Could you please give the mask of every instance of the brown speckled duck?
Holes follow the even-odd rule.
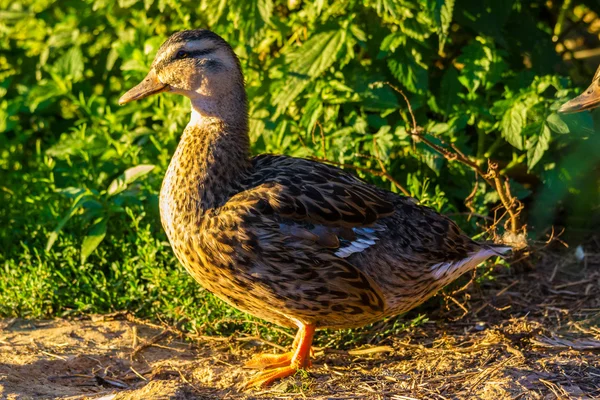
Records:
[[[250,156],[246,94],[239,61],[229,44],[217,34],[207,30],[192,30],[175,33],[161,46],[146,78],[120,98],[122,104],[161,92],[179,93],[191,99],[191,119],[184,131],[164,179],[160,195],[161,220],[176,256],[193,277],[204,287],[229,304],[248,313],[283,326],[299,328],[291,352],[283,354],[262,354],[252,359],[246,366],[264,370],[246,383],[247,387],[264,386],[309,366],[310,349],[315,329],[356,327],[405,312],[422,303],[444,286],[490,257],[508,252],[508,247],[474,242],[449,219],[413,201],[367,183],[339,168],[309,160],[278,155]]]

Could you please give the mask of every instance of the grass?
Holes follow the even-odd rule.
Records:
[[[273,152],[302,157],[322,157],[347,166],[363,178],[396,192],[399,184],[425,204],[454,217],[469,234],[485,238],[484,229],[500,203],[499,195],[481,180],[475,182],[472,168],[449,160],[424,145],[423,139],[456,147],[472,162],[484,169],[489,159],[497,160],[516,197],[526,205],[521,220],[536,236],[557,221],[587,235],[598,219],[598,203],[597,154],[589,153],[600,136],[594,134],[600,114],[556,115],[555,110],[575,92],[567,74],[583,87],[595,69],[578,60],[562,63],[551,35],[559,18],[575,30],[587,28],[587,1],[564,10],[552,3],[536,0],[528,7],[509,9],[496,2],[481,10],[479,1],[411,2],[311,2],[231,1],[231,7],[220,7],[218,2],[189,3],[166,1],[77,0],[61,2],[0,0],[6,7],[0,17],[0,172],[0,316],[40,318],[129,310],[137,316],[184,326],[188,331],[224,335],[237,331],[254,332],[284,343],[289,338],[273,327],[228,307],[196,284],[174,257],[159,222],[157,192],[178,137],[188,119],[189,106],[184,98],[162,95],[120,108],[116,105],[120,94],[143,78],[160,43],[173,31],[207,26],[226,38],[240,56],[249,95],[251,134],[254,153]],[[398,333],[423,321],[427,305],[414,314],[361,329],[334,332],[321,336],[324,344],[337,347]],[[420,138],[410,134],[410,117],[402,97],[382,81],[403,89],[412,104],[417,124],[426,130]],[[154,165],[153,169],[115,191],[110,186],[128,171],[141,165]],[[529,67],[524,63],[522,54],[534,54]],[[466,15],[481,15],[482,25]],[[440,297],[430,300],[429,307],[440,304]],[[104,237],[97,249],[89,245]],[[92,235],[96,226],[106,230]]]
[[[136,316],[183,326],[187,330],[198,333],[212,335],[229,335],[234,332],[258,332],[268,339],[286,343],[288,336],[269,324],[238,311],[224,303],[197,284],[183,268],[175,257],[158,222],[151,224],[147,216],[135,217],[137,221],[132,229],[128,229],[123,240],[109,241],[84,263],[80,264],[78,251],[79,243],[71,235],[62,235],[53,249],[47,252],[38,250],[35,241],[28,243],[22,242],[19,257],[3,260],[4,273],[0,277],[0,314],[9,317],[45,318],[49,316],[72,317],[84,314],[110,313],[123,310],[127,310]],[[398,332],[425,319],[419,315],[415,320],[407,322],[397,318],[383,330],[372,336],[372,327],[350,330],[332,331],[320,340],[334,347],[343,346],[362,340],[369,335],[375,340],[393,332]],[[42,232],[38,241],[43,242],[45,237]]]
[[[144,321],[127,313],[95,315],[49,321],[14,319],[0,320],[2,332],[0,374],[9,377],[0,383],[0,392],[7,395],[60,397],[115,395],[120,399],[149,398],[302,398],[327,399],[331,398],[398,399],[424,398],[441,399],[565,399],[598,398],[600,394],[600,329],[600,288],[598,281],[600,262],[600,244],[591,240],[583,245],[584,260],[577,257],[571,252],[542,252],[533,269],[520,270],[500,268],[495,273],[496,279],[469,286],[463,291],[452,294],[457,303],[448,299],[427,311],[431,319],[396,332],[398,320],[384,321],[367,328],[371,333],[362,337],[361,342],[347,342],[347,331],[317,333],[319,343],[314,348],[313,366],[264,390],[243,392],[237,385],[254,372],[242,367],[243,363],[260,351],[280,352],[281,342],[263,333],[261,321],[248,322],[257,329],[222,337],[183,332],[178,327]],[[347,349],[331,349],[332,341],[336,341]]]

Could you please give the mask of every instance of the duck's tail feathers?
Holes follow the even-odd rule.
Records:
[[[491,244],[481,244],[479,248],[464,259],[450,262],[443,262],[436,264],[431,267],[431,270],[435,279],[444,279],[449,282],[455,279],[459,276],[468,271],[475,268],[480,264],[489,258],[494,256],[507,257],[512,250],[511,246]]]
[[[513,249],[511,246],[498,244],[486,244],[484,248],[488,250],[494,254],[490,254],[490,256],[493,255],[499,256],[505,258],[511,255]]]

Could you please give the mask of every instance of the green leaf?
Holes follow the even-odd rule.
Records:
[[[397,109],[399,105],[396,93],[388,86],[386,85],[381,87],[370,87],[361,93],[362,105],[365,110],[372,110],[376,111]]]
[[[270,24],[273,11],[273,1],[271,0],[259,0],[257,6],[261,17],[266,24]]]
[[[515,102],[502,117],[501,124],[501,128],[502,136],[513,146],[520,150],[523,150],[523,139],[521,134],[526,121],[527,109],[523,103],[519,102]]]
[[[414,93],[424,93],[428,88],[429,80],[428,72],[426,67],[417,62],[413,54],[408,54],[405,49],[402,48],[393,53],[388,60],[388,67],[396,79],[408,90]]]
[[[393,0],[377,0],[375,3],[377,14],[385,18],[389,18],[395,22],[399,22],[399,21],[406,10],[404,9],[401,1]]]
[[[108,187],[107,192],[108,196],[113,196],[121,192],[126,189],[128,185],[132,183],[136,180],[152,171],[156,167],[153,165],[142,164],[137,166],[130,168],[125,171],[118,177],[114,180],[111,183]]]
[[[86,190],[76,197],[71,207],[67,213],[60,221],[56,227],[50,235],[49,235],[45,250],[48,251],[53,247],[53,245],[58,238],[58,235],[63,228],[66,224],[75,214],[78,209],[82,207],[85,202],[90,199],[92,193]]]
[[[458,79],[458,71],[454,67],[450,66],[443,76],[441,81],[438,104],[440,111],[445,115],[449,115],[455,105],[460,103],[460,98],[458,95],[461,89],[460,83]]]
[[[541,129],[538,135],[531,138],[528,142],[527,162],[528,170],[531,170],[540,160],[546,151],[548,150],[551,137],[551,133],[550,129],[546,123],[541,123]]]
[[[406,45],[407,39],[406,35],[399,32],[395,32],[386,36],[381,42],[380,46],[380,50],[386,52],[388,51],[393,52],[399,47]]]
[[[91,228],[88,232],[84,239],[82,243],[81,252],[81,263],[83,264],[89,255],[95,250],[105,237],[107,228],[107,222],[106,218],[100,218]]]
[[[310,133],[315,128],[315,124],[321,116],[323,112],[323,105],[320,93],[315,93],[308,101],[304,107],[303,114],[300,120],[300,124],[306,128],[307,133]]]
[[[73,46],[55,63],[53,67],[56,73],[63,77],[71,79],[74,82],[78,82],[83,78],[84,64],[83,55],[80,46]]]
[[[346,35],[346,29],[339,29],[322,32],[316,34],[295,51],[290,53],[285,57],[290,70],[289,74],[291,78],[278,94],[274,98],[273,102],[277,107],[277,114],[281,113],[306,87],[309,83],[328,69],[336,61],[338,54],[344,43]]]
[[[40,84],[33,87],[28,94],[28,104],[30,112],[34,112],[39,108],[40,104],[48,100],[52,101],[51,99],[54,97],[58,97],[63,95],[66,92],[53,81],[42,81]]]
[[[433,0],[434,11],[434,20],[436,23],[437,30],[439,38],[439,50],[442,51],[448,36],[449,27],[452,21],[453,13],[454,10],[455,0]]]
[[[552,113],[546,120],[546,122],[551,129],[555,132],[561,134],[566,134],[570,132],[569,127],[566,122],[562,120],[560,116],[556,113]]]
[[[500,52],[496,50],[493,41],[482,37],[478,37],[473,40],[462,50],[462,54],[457,58],[457,62],[464,65],[459,80],[470,92],[474,92],[481,86],[490,87],[497,83],[501,78],[504,71],[507,67],[506,63],[502,60]]]
[[[430,36],[432,32],[432,28],[427,24],[417,18],[410,18],[403,20],[399,26],[401,31],[409,37],[419,41],[424,41]]]
[[[125,9],[132,7],[133,5],[137,3],[137,1],[135,0],[118,0],[119,7]]]

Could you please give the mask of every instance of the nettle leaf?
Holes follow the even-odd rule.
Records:
[[[449,67],[447,71],[443,75],[440,86],[440,90],[437,103],[440,111],[442,114],[446,115],[450,114],[454,106],[462,102],[458,94],[462,88],[458,79],[459,77],[458,71],[453,67]]]
[[[444,158],[434,151],[427,147],[423,147],[421,154],[427,166],[438,176],[442,167],[444,163]]]
[[[353,36],[358,40],[362,42],[366,42],[367,40],[367,35],[365,31],[361,29],[358,25],[354,24],[350,24],[350,30]]]
[[[118,3],[120,8],[126,9],[131,7],[137,3],[137,1],[135,0],[119,0]]]
[[[551,138],[551,132],[549,127],[547,123],[541,122],[535,125],[539,128],[539,133],[528,140],[527,162],[528,170],[531,170],[541,159],[544,154],[548,149]]]
[[[439,47],[440,51],[442,51],[448,36],[449,27],[452,21],[453,14],[455,2],[455,0],[433,0],[433,13],[439,39]]]
[[[290,80],[275,97],[273,102],[277,107],[278,114],[284,110],[306,87],[310,82],[325,72],[337,60],[338,54],[345,41],[346,33],[346,29],[339,29],[321,32],[314,35],[298,49],[292,52],[287,54],[286,59],[289,69]]]
[[[227,0],[214,0],[212,1],[201,1],[201,7],[202,15],[206,17],[209,26],[212,26],[218,23],[224,12],[227,5]]]
[[[113,196],[121,192],[126,189],[128,185],[132,183],[141,177],[147,174],[152,171],[155,167],[155,165],[142,164],[137,166],[130,168],[124,171],[121,175],[111,182],[107,190],[107,194],[110,196]]]
[[[81,250],[81,263],[83,264],[89,256],[98,246],[102,242],[105,237],[107,229],[107,222],[106,218],[102,218],[96,222],[90,229],[83,240]]]
[[[78,82],[83,78],[84,66],[84,59],[80,46],[73,46],[61,57],[57,61],[53,66],[53,70],[59,75],[63,77],[68,78],[74,82]]]
[[[566,134],[570,132],[569,127],[567,123],[556,113],[552,113],[546,120],[546,122],[552,131],[553,131],[560,134]]]
[[[43,81],[38,85],[34,86],[28,93],[28,104],[30,112],[35,112],[40,105],[42,103],[55,97],[63,96],[66,92],[63,88],[58,85],[53,81]]]
[[[457,63],[464,65],[459,80],[470,92],[474,92],[482,85],[489,87],[498,82],[507,66],[494,46],[492,42],[481,37],[477,37],[474,41],[473,39],[470,44],[464,48],[462,53],[457,59]]]
[[[519,102],[515,102],[506,112],[503,116],[501,122],[501,132],[503,137],[513,146],[520,150],[523,150],[523,144],[522,131],[526,123],[527,109],[523,103]]]
[[[89,190],[84,190],[78,194],[75,198],[71,207],[67,213],[59,222],[55,229],[51,233],[48,238],[46,246],[46,251],[49,251],[53,246],[57,239],[59,234],[66,224],[76,213],[82,206],[83,208],[84,203],[90,199],[93,199],[92,194]]]
[[[408,90],[414,93],[422,93],[428,90],[429,83],[429,75],[426,67],[417,62],[417,61],[413,54],[408,54],[404,48],[400,48],[389,57],[387,63],[390,70],[394,77]]]
[[[300,120],[300,124],[306,128],[307,133],[310,133],[314,128],[316,123],[323,114],[323,104],[321,98],[320,93],[315,93],[308,101],[305,107],[304,106],[303,114]]]
[[[273,11],[273,1],[271,0],[259,0],[257,4],[258,10],[261,17],[266,24],[270,24]]]
[[[385,52],[389,51],[393,52],[399,47],[406,45],[407,40],[407,36],[402,33],[398,32],[394,32],[386,36],[381,42],[380,46],[380,50]]]
[[[427,39],[433,32],[430,23],[424,23],[424,15],[420,13],[414,18],[409,18],[402,21],[399,25],[401,31],[409,37],[419,41],[423,41]]]
[[[378,156],[382,161],[387,162],[389,159],[391,151],[394,146],[394,135],[390,132],[392,128],[388,125],[386,125],[381,127],[377,133],[373,136],[375,140],[374,143],[377,147],[377,150],[373,152],[373,156]]]
[[[235,27],[241,30],[245,34],[242,36],[243,41],[251,43],[260,37],[263,28],[271,23],[271,18],[273,10],[273,4],[272,0],[231,0],[225,2],[229,12],[229,18],[231,18]]]
[[[398,103],[398,99],[395,92],[387,85],[386,86],[370,88],[361,93],[362,106],[363,106],[365,110],[371,110],[376,111],[397,109],[399,105]]]
[[[403,5],[402,2],[395,0],[377,0],[375,4],[377,13],[379,15],[385,19],[390,19],[397,23],[408,11]]]

